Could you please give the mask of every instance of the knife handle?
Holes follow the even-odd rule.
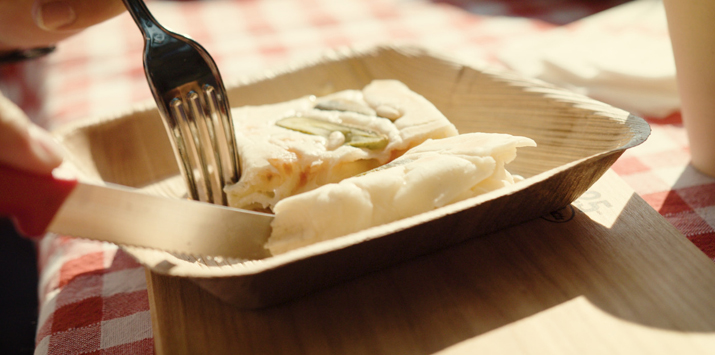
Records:
[[[27,236],[38,236],[44,233],[62,204],[79,182],[75,179],[63,179],[50,175],[38,175],[18,170],[4,166],[0,166],[0,216],[11,217],[18,231]]]

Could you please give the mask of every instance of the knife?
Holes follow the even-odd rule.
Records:
[[[207,255],[249,259],[260,259],[271,255],[263,246],[271,231],[272,214],[243,210],[190,200],[174,199],[146,194],[124,186],[110,184],[103,186],[85,183],[72,178],[62,178],[52,175],[42,176],[6,167],[0,166],[0,216],[11,217],[20,232],[29,236],[36,236],[48,232],[109,242],[121,245],[144,247],[197,256]]]

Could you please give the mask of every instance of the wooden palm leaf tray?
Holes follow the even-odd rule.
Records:
[[[524,176],[526,180],[516,185],[405,219],[261,260],[223,260],[216,258],[192,258],[149,249],[122,247],[152,272],[190,279],[222,300],[246,308],[257,308],[282,302],[330,285],[454,244],[541,216],[571,203],[591,186],[625,150],[643,142],[651,132],[645,121],[624,111],[548,84],[509,73],[476,67],[418,47],[381,46],[331,52],[311,62],[286,68],[262,77],[227,85],[230,103],[233,107],[276,103],[308,95],[322,95],[348,89],[360,89],[375,79],[397,79],[435,104],[456,126],[460,132],[494,132],[525,136],[536,140],[538,148],[520,148],[516,160],[507,166],[510,172]],[[61,129],[56,134],[69,152],[68,163],[77,168],[84,179],[115,183],[144,189],[148,192],[181,198],[186,194],[168,139],[155,106],[148,104],[114,117],[95,119]]]

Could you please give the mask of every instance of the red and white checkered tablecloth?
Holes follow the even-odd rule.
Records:
[[[510,2],[490,1],[348,0],[243,0],[200,2],[150,2],[149,7],[157,18],[168,27],[191,36],[203,44],[215,58],[227,82],[296,60],[317,55],[329,47],[398,41],[420,44],[475,61],[498,65],[498,51],[511,41],[536,33],[549,31],[557,25],[602,10],[604,2],[597,6],[588,1],[557,1]],[[110,244],[50,235],[39,241],[39,293],[40,311],[36,342],[36,354],[153,354],[153,340],[144,271],[135,261]],[[142,38],[129,15],[125,14],[62,42],[56,52],[39,61],[0,67],[0,90],[24,108],[35,121],[49,128],[85,118],[105,116],[151,98],[141,64]],[[708,255],[715,259],[715,179],[704,176],[689,166],[688,145],[678,112],[665,119],[649,119],[653,132],[647,143],[626,152],[612,168],[647,201]]]

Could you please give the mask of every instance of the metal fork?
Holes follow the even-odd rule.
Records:
[[[235,182],[240,178],[240,166],[229,105],[222,79],[214,61],[205,49],[194,40],[168,30],[158,23],[142,0],[122,0],[144,36],[145,44],[143,61],[146,77],[169,135],[181,172],[184,177],[190,199],[226,205],[226,197],[222,187]]]

